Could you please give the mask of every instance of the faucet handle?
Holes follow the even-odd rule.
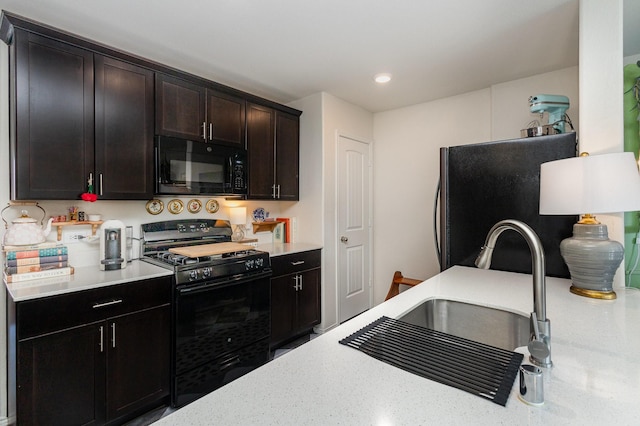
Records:
[[[540,337],[538,322],[536,313],[532,311],[531,316],[531,320],[533,327],[534,335],[535,339],[528,343],[528,348],[529,352],[533,358],[540,360],[547,358],[550,354],[549,348],[547,346]]]
[[[535,312],[531,312],[530,316],[534,333],[534,336],[536,340],[541,340],[540,337],[539,329],[536,312],[534,311]]]

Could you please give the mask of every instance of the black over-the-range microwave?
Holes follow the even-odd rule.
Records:
[[[155,143],[155,194],[245,196],[247,192],[247,174],[246,160],[246,149],[163,136],[157,136]]]

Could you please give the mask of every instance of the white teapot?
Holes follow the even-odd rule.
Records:
[[[11,226],[9,226],[4,236],[4,245],[31,245],[41,243],[45,241],[51,230],[51,224],[54,218],[50,218],[47,223],[46,228],[42,228],[37,224],[37,220],[28,216],[28,212],[22,209],[21,216],[13,220]]]

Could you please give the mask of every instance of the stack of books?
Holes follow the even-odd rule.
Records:
[[[68,263],[68,250],[66,246],[55,243],[42,243],[37,245],[27,246],[3,246],[4,265],[3,276],[6,283],[12,283],[44,278],[68,275],[73,274],[74,270]]]

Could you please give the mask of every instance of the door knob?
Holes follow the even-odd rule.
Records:
[[[341,242],[346,243],[348,242],[348,237],[344,236],[342,236],[340,240]]]

